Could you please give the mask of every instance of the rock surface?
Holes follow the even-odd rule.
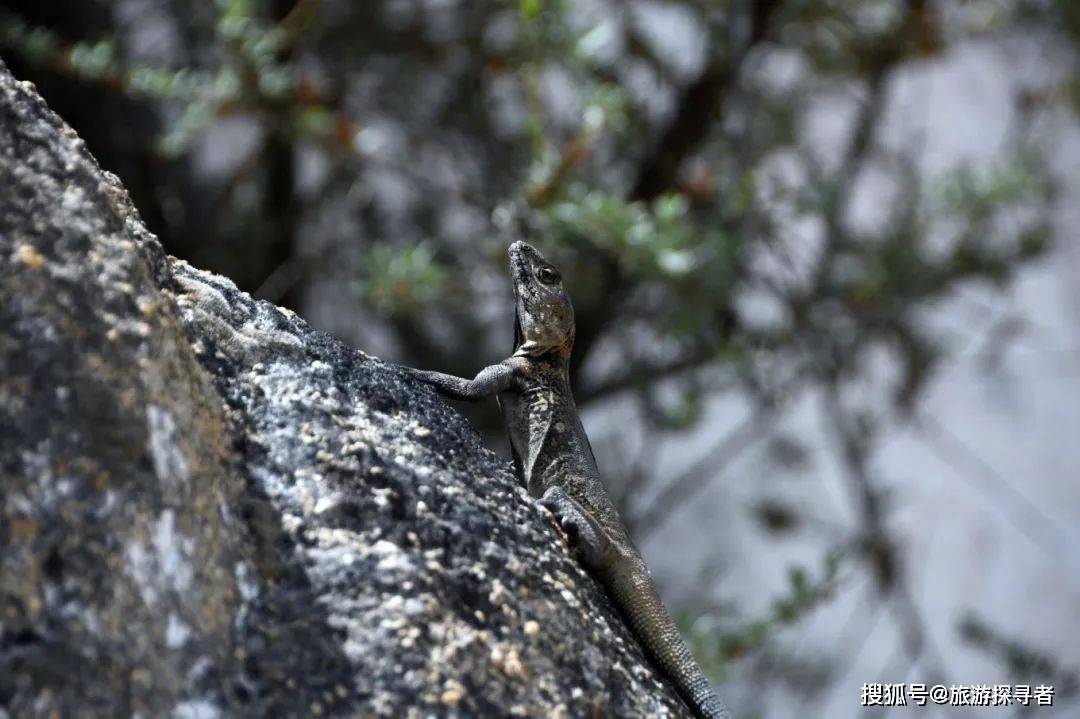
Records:
[[[683,716],[687,710],[656,674],[598,586],[577,566],[547,514],[533,506],[505,463],[486,449],[461,415],[396,369],[311,329],[295,315],[240,293],[231,282],[169,257],[143,225],[116,178],[102,171],[73,132],[51,113],[31,85],[18,82],[0,67],[0,716],[426,716],[635,717]]]

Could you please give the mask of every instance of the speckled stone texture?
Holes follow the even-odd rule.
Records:
[[[655,672],[602,592],[571,557],[547,513],[534,507],[504,461],[487,451],[461,415],[396,369],[309,328],[299,317],[239,292],[231,282],[168,257],[142,223],[116,178],[101,170],[80,141],[26,84],[19,84],[0,63],[0,706],[0,716],[117,716],[602,717],[685,716],[688,712]]]

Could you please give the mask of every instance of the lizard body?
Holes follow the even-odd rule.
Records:
[[[633,543],[605,489],[591,447],[574,403],[569,380],[569,362],[574,336],[574,311],[557,270],[527,243],[515,241],[509,251],[516,306],[514,354],[501,363],[484,368],[471,380],[435,372],[410,370],[415,377],[434,386],[443,396],[474,401],[497,394],[504,418],[518,475],[532,498],[555,515],[587,570],[603,585],[649,654],[676,686],[680,695],[704,719],[730,719],[729,713],[714,694],[662,602],[641,555]]]

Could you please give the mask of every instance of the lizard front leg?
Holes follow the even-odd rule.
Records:
[[[456,400],[477,401],[494,395],[509,389],[513,382],[516,373],[522,370],[521,363],[510,360],[486,367],[471,380],[457,376],[431,371],[419,370],[403,367],[406,372],[417,379],[433,386],[439,394]]]

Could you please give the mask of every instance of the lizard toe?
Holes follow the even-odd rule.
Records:
[[[565,515],[559,516],[560,525],[572,543],[576,543],[577,538],[580,536],[580,527],[574,516]]]
[[[555,495],[547,495],[536,500],[537,504],[549,512],[566,536],[570,544],[574,544],[580,534],[580,528],[573,514],[569,512],[559,496]]]

